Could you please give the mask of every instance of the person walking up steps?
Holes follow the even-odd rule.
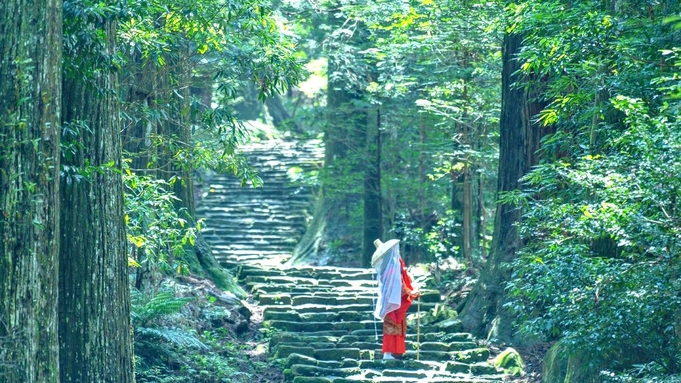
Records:
[[[371,264],[377,272],[378,286],[378,298],[374,316],[383,321],[383,341],[382,345],[383,359],[395,359],[393,355],[403,355],[406,351],[406,314],[413,300],[419,297],[420,293],[413,288],[411,280],[407,273],[407,268],[399,253],[399,240],[394,239],[383,243],[379,238],[373,242],[377,249],[372,256]]]

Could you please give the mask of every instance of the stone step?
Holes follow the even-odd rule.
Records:
[[[284,331],[305,333],[310,332],[345,330],[349,332],[356,330],[371,330],[370,336],[371,334],[373,336],[375,326],[382,327],[372,320],[351,321],[339,322],[303,322],[280,320],[269,320],[263,322],[263,325]],[[421,332],[425,333],[434,332],[439,332],[440,327],[431,325],[425,326],[421,325]]]
[[[366,335],[351,335],[340,333],[331,334],[321,333],[302,333],[280,332],[273,335],[270,341],[270,347],[273,347],[280,343],[330,343],[334,344],[343,343],[356,343],[364,341],[369,338],[374,339],[374,334]],[[432,332],[419,335],[420,341],[424,343],[428,342],[439,343],[474,343],[473,338],[469,333],[456,333]],[[417,335],[407,331],[407,342],[416,343]],[[378,333],[380,341],[381,330],[379,325]]]
[[[296,354],[292,354],[286,364],[288,378],[295,382],[325,382],[317,379],[327,379],[331,382],[386,382],[390,381],[405,382],[498,382],[502,381],[501,377],[493,367],[485,363],[474,364],[470,365],[454,362],[436,363],[424,361],[403,361],[399,360],[381,361],[360,361],[357,367],[352,359],[341,362],[332,362],[316,360],[316,364],[311,364],[314,359],[308,356]],[[339,376],[347,379],[338,380]],[[469,374],[475,374],[472,378]]]
[[[287,269],[283,269],[275,270],[282,276],[287,275],[287,276],[312,278],[330,280],[335,279],[358,280],[373,280],[375,279],[369,271],[359,269],[349,272],[342,272],[331,270],[309,270],[303,269],[289,268]],[[271,275],[272,270],[266,270],[267,274],[261,273],[262,269],[247,269],[249,268],[240,270],[240,275],[245,276],[252,276]]]
[[[328,284],[320,279],[319,284],[311,286],[307,285],[288,284],[280,288],[274,284],[253,284],[250,291],[254,293],[256,300],[261,295],[286,294],[292,297],[303,297],[307,296],[327,298],[336,298],[340,299],[349,298],[365,298],[374,301],[377,299],[377,288],[363,285],[347,286],[336,286]],[[440,291],[427,290],[422,292],[420,299],[421,305],[428,303],[439,303],[441,300]],[[419,300],[415,300],[411,305],[417,305]],[[276,277],[275,274],[270,277]]]
[[[271,352],[275,355],[281,346],[291,347],[294,353],[296,347],[311,347],[315,349],[323,348],[328,349],[336,348],[340,349],[351,348],[357,348],[361,350],[381,351],[382,341],[379,335],[377,340],[375,336],[365,341],[347,342],[342,341],[334,342],[328,341],[326,342],[314,341],[302,342],[284,341],[276,343],[272,348]],[[453,342],[449,343],[441,342],[426,342],[406,341],[407,350],[415,350],[419,349],[423,352],[443,352],[447,353],[451,352],[472,350],[480,347],[474,342]]]

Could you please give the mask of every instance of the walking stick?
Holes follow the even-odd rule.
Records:
[[[421,360],[420,359],[420,302],[421,298],[419,293],[417,308],[417,361]]]

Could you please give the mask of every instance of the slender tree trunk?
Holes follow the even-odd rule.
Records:
[[[10,383],[59,382],[59,352],[57,330],[57,299],[59,239],[59,150],[61,87],[61,50],[62,0],[3,0],[0,5],[0,117],[0,381]]]
[[[121,87],[126,91],[124,98],[131,109],[123,111],[129,113],[141,110],[148,111],[156,108],[157,86],[158,71],[153,60],[144,61],[140,53],[136,53],[131,59],[120,81],[126,85]],[[149,115],[135,115],[136,121],[125,121],[126,125],[122,128],[122,141],[123,149],[129,154],[131,162],[130,167],[134,173],[155,176],[157,169],[147,167],[157,156],[151,137],[157,135],[158,123],[149,119]]]
[[[68,136],[79,150],[64,160],[65,164],[85,172],[85,178],[79,181],[67,178],[61,183],[61,231],[59,305],[59,324],[61,383],[78,383],[105,382],[125,383],[134,381],[126,244],[123,202],[123,186],[121,174],[121,151],[117,76],[105,66],[95,68],[86,75],[65,78],[63,113],[64,122],[78,129],[78,136]],[[104,57],[112,57],[114,53],[115,26],[112,21],[103,21],[95,26],[106,36]]]
[[[472,224],[472,213],[473,205],[471,187],[471,166],[470,155],[467,153],[463,155],[462,186],[462,209],[461,213],[462,217],[462,255],[465,260],[469,270],[472,270],[472,255],[471,240],[472,232],[471,228]],[[462,119],[464,122],[462,125],[462,140],[465,146],[470,149],[472,145],[470,136],[469,127],[467,120],[468,96],[468,87],[467,80],[464,78],[464,90],[462,95],[463,103],[463,110]],[[468,67],[468,52],[464,49],[463,56],[464,54],[463,68]]]
[[[363,212],[364,216],[363,245],[363,256],[362,267],[371,267],[371,256],[375,249],[373,241],[382,236],[381,184],[381,152],[380,129],[380,109],[376,108],[374,123],[369,125],[367,131],[367,151],[368,155],[364,170],[364,207]]]
[[[520,178],[530,170],[531,166],[537,163],[537,151],[540,143],[541,131],[530,119],[541,110],[542,105],[532,103],[522,86],[517,86],[520,80],[516,74],[519,65],[515,58],[521,47],[522,36],[515,34],[507,34],[504,38],[503,48],[502,91],[502,105],[500,125],[500,153],[497,189],[498,193],[520,189]],[[510,269],[503,266],[513,260],[522,243],[516,225],[521,219],[522,211],[518,207],[507,204],[499,204],[496,210],[493,239],[488,261],[478,281],[465,302],[460,315],[466,330],[480,336],[489,336],[499,340],[511,340],[511,318],[504,307],[504,285],[510,278]]]

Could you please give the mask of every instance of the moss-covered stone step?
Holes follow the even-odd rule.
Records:
[[[287,284],[300,284],[318,286],[322,286],[326,288],[344,288],[351,287],[369,289],[375,289],[377,285],[375,281],[367,280],[331,280],[319,279],[312,277],[306,277],[280,276],[274,275],[270,276],[252,275],[244,277],[244,282],[252,288],[258,284],[268,285]],[[338,291],[343,291],[342,289]]]
[[[304,377],[296,377],[292,383],[375,383],[500,383],[504,381],[500,378],[490,377],[489,378],[481,377],[434,377],[422,379],[412,378],[373,376],[369,377],[359,376],[353,376],[345,378],[322,378],[328,380],[324,380],[317,382],[303,379],[309,379]],[[299,378],[302,380],[295,380]]]
[[[276,301],[275,304],[263,306],[263,311],[265,316],[269,316],[270,312],[285,312],[294,311],[300,314],[315,313],[340,313],[342,312],[357,313],[365,320],[374,320],[373,311],[373,305],[367,304],[331,305],[325,305],[309,304],[294,306],[282,304]],[[435,304],[421,304],[421,311],[424,312],[434,307]],[[412,314],[417,312],[417,306],[413,304],[407,312]],[[376,319],[377,326],[382,329],[382,323]],[[469,335],[468,338],[463,338],[460,340],[473,340]],[[414,324],[412,319],[409,324]],[[275,319],[273,316],[271,319]]]
[[[245,278],[245,283],[246,285],[258,283],[265,284],[295,284],[304,285],[315,286],[319,285],[319,280],[312,278],[295,277],[287,276],[257,276],[253,275]]]
[[[278,320],[263,321],[263,325],[285,331],[294,332],[299,332],[303,333],[308,332],[329,331],[338,330],[345,330],[353,334],[359,330],[365,330],[370,333],[362,335],[369,336],[374,336],[374,327],[378,327],[376,322],[370,320],[358,321],[336,322],[302,322]],[[430,332],[437,332],[437,328],[430,326],[422,326],[421,330],[424,334]]]
[[[345,296],[341,297],[332,295],[328,296],[323,296],[326,294],[321,294],[317,295],[311,295],[295,296],[291,297],[291,304],[294,306],[309,304],[325,305],[332,306],[355,304],[367,305],[371,305],[374,301],[372,297]]]
[[[288,284],[283,284],[278,286],[272,283],[262,283],[260,284],[253,284],[250,291],[255,295],[263,293],[287,292],[296,295],[312,295],[318,293],[327,293],[341,295],[347,295],[368,294],[370,290],[362,286],[354,286],[338,287],[326,285],[308,286],[303,286],[292,283]],[[371,290],[376,290],[372,288]]]
[[[366,298],[373,302],[376,298],[377,293],[375,288],[358,285],[344,286],[341,287],[326,285],[322,281],[318,281],[318,285],[302,285],[294,283],[278,284],[271,282],[252,284],[251,290],[256,296],[263,293],[270,294],[277,292],[286,292],[291,294],[291,296],[304,296],[327,297],[331,298],[338,297],[344,298],[351,297],[361,297]],[[421,305],[431,303],[439,303],[441,300],[439,291],[423,291],[421,299]],[[281,275],[272,274],[272,275],[262,277],[276,277]],[[416,308],[417,305],[415,301],[412,305]]]
[[[365,320],[371,317],[365,313],[350,311],[343,311],[337,312],[333,311],[327,312],[299,313],[294,310],[282,311],[270,311],[272,310],[264,312],[263,317],[264,320],[277,320],[315,322],[325,321],[330,322],[358,321]]]
[[[316,349],[325,348],[356,348],[362,350],[377,351],[381,351],[381,338],[376,339],[372,337],[368,339],[358,341],[340,338],[320,337],[320,339],[309,338],[296,338],[285,340],[278,339],[270,342],[270,346],[271,350],[276,350],[276,346],[281,345],[304,347],[309,346]],[[415,350],[420,349],[421,352],[435,351],[448,353],[454,351],[465,351],[479,348],[474,342],[467,343],[461,342],[448,343],[436,342],[424,342],[420,343],[407,341],[406,346],[408,350]],[[270,351],[275,354],[277,351]]]
[[[287,370],[287,375],[294,382],[323,382],[326,380],[314,380],[317,379],[325,379],[330,382],[398,382],[402,383],[407,382],[416,382],[427,383],[431,382],[452,383],[461,383],[465,382],[474,383],[483,383],[502,382],[501,377],[497,373],[490,375],[482,375],[473,377],[466,374],[450,373],[444,370],[439,370],[430,368],[418,369],[405,369],[400,366],[396,369],[370,370],[362,370],[362,367],[331,368],[306,364],[293,364]],[[359,373],[352,373],[359,370]]]

